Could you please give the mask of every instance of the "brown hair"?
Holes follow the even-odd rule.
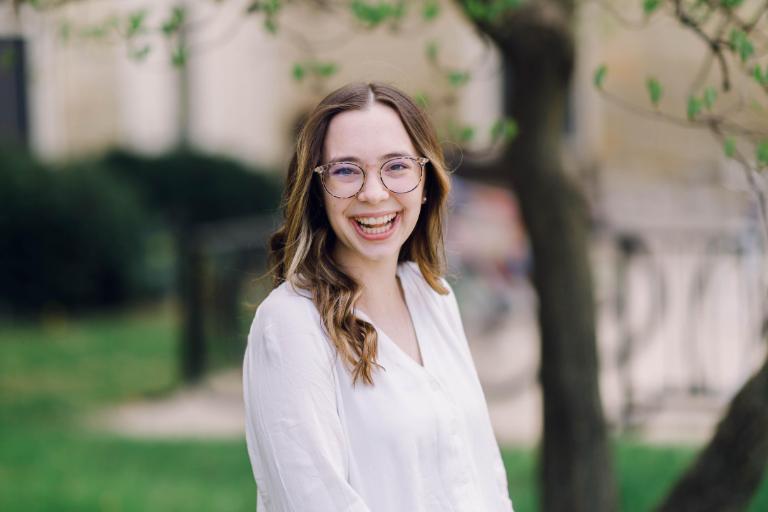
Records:
[[[377,335],[373,325],[354,316],[353,309],[361,294],[361,286],[343,271],[332,258],[335,234],[326,216],[319,175],[311,171],[322,161],[324,141],[331,119],[341,112],[366,109],[375,102],[392,108],[399,116],[416,150],[430,160],[425,169],[425,194],[428,199],[423,205],[414,230],[401,248],[398,261],[415,261],[427,283],[438,293],[446,294],[447,290],[439,280],[445,269],[443,237],[444,218],[450,183],[442,152],[433,127],[425,113],[405,94],[393,86],[377,83],[353,83],[339,88],[322,100],[308,116],[299,133],[295,151],[289,166],[283,198],[283,224],[270,238],[270,264],[274,287],[285,281],[310,292],[328,335],[353,376],[353,385],[359,379],[372,386],[372,367],[376,365]]]

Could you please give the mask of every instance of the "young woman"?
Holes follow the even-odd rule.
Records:
[[[300,133],[287,178],[283,224],[270,241],[275,287],[257,310],[248,339],[243,370],[248,451],[257,485],[259,512],[512,512],[505,471],[491,425],[487,406],[470,353],[454,295],[444,278],[443,230],[446,201],[450,186],[441,150],[430,121],[408,96],[390,85],[350,84],[326,96],[309,116]]]

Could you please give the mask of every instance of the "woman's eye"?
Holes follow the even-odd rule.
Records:
[[[408,171],[412,166],[408,160],[396,160],[386,165],[385,170],[387,172],[398,172]]]
[[[339,176],[341,177],[354,175],[359,174],[359,170],[353,167],[335,167],[331,169],[330,174],[333,176]]]

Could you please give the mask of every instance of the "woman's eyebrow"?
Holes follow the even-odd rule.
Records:
[[[328,161],[328,163],[347,162],[351,162],[362,163],[362,160],[354,156],[343,156],[341,157],[335,158]],[[412,156],[406,151],[402,151],[398,152],[391,152],[386,154],[379,157],[379,161],[387,160],[393,158],[407,156]]]

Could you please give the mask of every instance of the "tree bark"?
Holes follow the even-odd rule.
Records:
[[[750,378],[733,399],[726,414],[721,420],[712,439],[691,466],[677,483],[657,510],[659,512],[721,512],[745,510],[763,478],[768,457],[768,358],[759,370]]]
[[[184,224],[177,227],[176,237],[177,249],[177,281],[181,318],[181,334],[180,347],[181,371],[183,380],[188,383],[195,383],[201,380],[207,367],[207,353],[205,343],[203,316],[204,304],[202,278],[202,256],[200,244],[194,226]]]
[[[541,359],[540,378],[544,402],[543,434],[540,459],[541,504],[544,512],[614,512],[618,506],[612,459],[598,386],[599,369],[596,344],[595,309],[588,251],[588,216],[585,201],[575,186],[564,173],[561,162],[561,144],[567,98],[575,56],[571,28],[573,6],[539,2],[514,10],[492,23],[474,21],[499,46],[509,78],[505,86],[506,114],[518,122],[519,134],[496,165],[496,174],[505,176],[518,197],[534,256],[533,283],[539,298],[539,321],[541,333]]]

